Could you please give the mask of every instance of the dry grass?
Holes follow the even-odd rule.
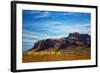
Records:
[[[90,52],[91,51],[85,48],[78,48],[73,50],[60,51],[56,52],[57,51],[48,51],[50,52],[45,51],[37,52],[31,51],[27,52],[23,52],[23,57],[22,61],[25,63],[30,62],[39,62],[52,61],[58,61],[71,60],[81,60],[90,59],[91,57]]]

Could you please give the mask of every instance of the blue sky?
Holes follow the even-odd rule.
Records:
[[[85,33],[90,34],[90,29],[91,25],[90,27],[91,21],[91,15],[90,13],[86,13],[72,12],[63,12],[49,11],[45,11],[29,10],[23,10],[22,12],[22,16],[23,32],[22,31],[23,35],[22,37],[23,41],[22,44],[23,42],[22,48],[23,46],[23,50],[25,50],[29,49],[33,47],[35,42],[37,42],[39,40],[51,38],[54,39],[58,38],[67,37],[69,33],[77,32],[81,33]]]

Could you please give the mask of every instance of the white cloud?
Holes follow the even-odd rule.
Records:
[[[23,39],[23,42],[32,43],[39,41],[37,40],[27,39]]]
[[[46,11],[47,12],[42,12],[33,18],[39,18],[48,17],[50,13]]]

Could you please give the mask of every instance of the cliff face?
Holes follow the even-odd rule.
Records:
[[[39,51],[43,51],[46,50],[44,51],[53,50],[63,50],[68,48],[81,46],[82,47],[90,48],[91,44],[91,39],[90,35],[86,34],[81,34],[76,32],[74,33],[70,33],[68,37],[65,37],[57,39],[49,39],[41,40],[35,43],[32,49],[29,50]]]

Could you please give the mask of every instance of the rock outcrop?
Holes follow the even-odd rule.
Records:
[[[91,39],[90,35],[86,34],[82,34],[75,32],[74,33],[70,33],[68,37],[65,37],[57,39],[49,39],[41,40],[35,43],[32,49],[29,50],[40,51],[47,50],[45,51],[52,50],[62,50],[72,47],[76,47],[80,46],[83,47],[90,48],[91,44]]]

